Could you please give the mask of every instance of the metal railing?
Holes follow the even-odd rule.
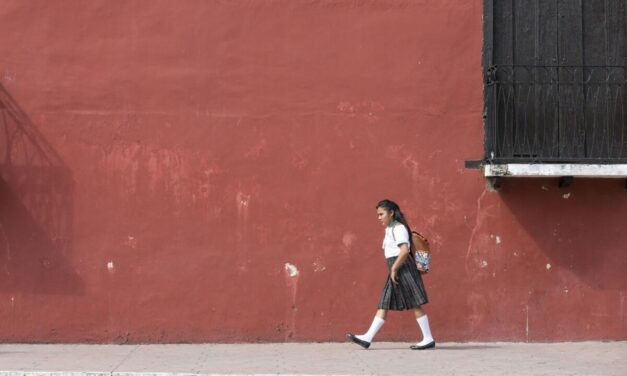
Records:
[[[627,163],[627,99],[625,89],[627,83],[624,66],[540,66],[500,65],[490,67],[486,72],[485,95],[485,160],[491,163],[599,163],[604,164]]]

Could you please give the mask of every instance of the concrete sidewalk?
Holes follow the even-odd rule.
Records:
[[[173,345],[34,345],[8,344],[0,345],[0,376],[39,375],[106,376],[164,376],[168,374],[191,375],[383,375],[534,375],[627,375],[627,342],[579,342],[548,344],[499,343],[441,343],[435,350],[411,351],[406,343],[376,343],[368,350],[363,350],[355,345],[347,343],[333,343],[229,344]]]

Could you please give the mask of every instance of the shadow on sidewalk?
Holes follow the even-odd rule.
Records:
[[[410,350],[417,352],[425,352],[443,350],[472,350],[493,349],[500,348],[499,346],[485,345],[448,345],[440,346],[438,345],[435,349],[423,350],[420,351],[416,350]],[[394,350],[394,351],[401,350],[409,350],[409,345],[402,347],[375,348],[371,348],[367,351],[371,351],[375,350],[377,351]]]
[[[436,350],[476,350],[489,349],[493,349],[500,348],[499,346],[481,345],[449,345],[445,346],[442,346],[436,347]]]

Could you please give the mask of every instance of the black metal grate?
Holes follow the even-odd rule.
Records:
[[[486,112],[486,161],[497,163],[627,163],[627,98],[625,88],[627,83],[624,66],[542,66],[520,65],[496,65],[488,68],[486,76],[485,96]]]

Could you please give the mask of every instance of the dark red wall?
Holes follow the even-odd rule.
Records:
[[[625,323],[627,191],[620,180],[576,180],[571,188],[558,189],[555,180],[508,180],[500,193],[489,192],[478,171],[463,169],[463,161],[482,156],[482,1],[396,1],[19,1],[0,3],[0,75],[2,111],[0,143],[0,337],[1,341],[118,342],[301,341],[343,341],[345,331],[367,329],[386,275],[374,205],[382,197],[398,200],[413,225],[430,237],[434,248],[434,271],[425,278],[431,302],[427,307],[435,337],[441,341],[499,340],[528,341],[627,339]],[[379,339],[416,340],[418,326],[408,313],[391,315]]]

